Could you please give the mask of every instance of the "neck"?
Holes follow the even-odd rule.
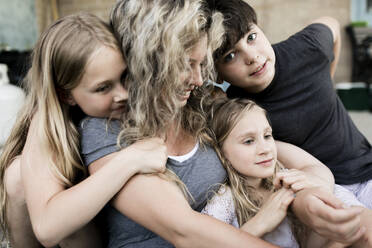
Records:
[[[248,184],[248,185],[258,190],[259,190],[263,187],[261,187],[262,183],[262,179],[260,178],[248,178],[246,179]]]
[[[168,155],[173,156],[180,156],[186,154],[191,151],[194,147],[196,143],[196,138],[191,135],[191,134],[187,133],[184,129],[180,128],[177,131],[177,129],[173,124],[167,132],[166,137],[167,137],[165,143],[167,148],[168,154]]]

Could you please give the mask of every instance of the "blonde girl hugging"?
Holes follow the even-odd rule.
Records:
[[[101,171],[88,178],[79,153],[79,137],[77,126],[82,117],[88,116],[117,119],[123,114],[126,109],[128,94],[125,84],[127,65],[123,59],[120,47],[110,26],[94,15],[82,13],[65,17],[57,21],[42,34],[33,51],[32,58],[32,65],[25,80],[25,86],[27,93],[26,103],[20,112],[16,123],[0,157],[0,210],[0,224],[13,248],[22,248],[51,247],[57,245],[64,247],[92,248],[103,247],[99,234],[90,222],[97,214],[124,185],[132,176],[138,173],[162,172],[165,168],[166,150],[162,140],[154,138],[140,141],[117,152]]]
[[[312,187],[318,187],[326,191],[341,195],[348,200],[348,204],[362,206],[357,200],[348,197],[350,192],[338,185],[334,186],[334,180],[330,171],[319,161],[303,150],[295,146],[273,140],[272,130],[264,110],[252,101],[245,99],[235,99],[231,100],[221,97],[216,100],[212,107],[210,119],[211,133],[215,136],[217,149],[228,174],[227,183],[223,185],[202,211],[204,213],[214,217],[281,247],[345,247],[338,243],[330,241],[307,229],[294,215],[289,208],[290,204],[294,201],[296,192]],[[315,175],[312,171],[315,166],[319,173]],[[360,227],[356,220],[355,228]]]

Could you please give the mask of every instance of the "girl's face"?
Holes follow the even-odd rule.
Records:
[[[81,81],[78,86],[71,90],[71,96],[68,102],[71,105],[78,105],[82,110],[86,114],[93,117],[106,117],[119,118],[125,109],[126,101],[128,97],[128,93],[123,84],[125,79],[127,66],[122,57],[121,52],[110,47],[103,45],[90,57],[86,66],[84,74]]]
[[[199,87],[203,85],[202,71],[202,67],[205,61],[207,52],[207,44],[208,40],[207,35],[204,35],[195,46],[194,46],[189,55],[189,60],[191,71],[184,75],[185,87],[184,91],[180,95],[181,107],[186,105],[187,101],[189,98],[192,91],[195,87]]]
[[[248,177],[248,183],[255,187],[258,186],[262,179],[267,178],[273,175],[277,158],[277,152],[275,143],[272,134],[272,130],[263,111],[255,106],[254,108],[245,112],[241,118],[228,136],[223,144],[222,149],[226,158],[230,161],[231,165],[240,173]]]

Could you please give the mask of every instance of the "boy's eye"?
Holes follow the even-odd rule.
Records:
[[[247,42],[250,42],[256,39],[257,35],[257,33],[252,33],[248,35],[247,38]]]
[[[228,54],[223,58],[223,62],[226,63],[227,63],[234,59],[235,55],[235,54],[236,53],[232,52]]]
[[[255,141],[252,139],[248,139],[243,142],[243,143],[249,145],[253,143]]]

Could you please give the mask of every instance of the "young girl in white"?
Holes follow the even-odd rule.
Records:
[[[1,224],[3,231],[7,234],[13,248],[28,247],[54,246],[58,244],[63,247],[101,247],[100,237],[91,225],[87,225],[105,205],[135,173],[151,173],[164,171],[167,154],[162,140],[156,138],[139,141],[117,153],[102,170],[85,179],[85,171],[79,153],[79,137],[76,125],[80,121],[79,113],[83,112],[87,115],[97,117],[119,118],[125,109],[128,92],[124,87],[127,66],[122,57],[120,47],[109,25],[91,14],[79,14],[62,18],[48,28],[41,36],[33,51],[31,68],[25,80],[27,98],[0,158],[1,189],[0,193],[1,211]]]
[[[252,234],[281,247],[344,247],[343,245],[329,241],[306,229],[287,208],[295,198],[295,193],[303,189],[311,187],[320,187],[332,192],[334,182],[327,182],[327,170],[324,165],[324,175],[314,175],[306,171],[306,166],[313,164],[322,165],[319,161],[301,149],[286,143],[274,141],[271,127],[267,119],[265,111],[252,101],[245,99],[236,99],[230,100],[222,97],[217,99],[211,112],[211,128],[217,142],[216,146],[220,153],[219,155],[228,173],[228,181],[220,189],[203,210],[204,213],[240,228]],[[347,202],[352,205],[364,206],[351,196],[345,188],[335,185],[335,193],[350,198]]]

